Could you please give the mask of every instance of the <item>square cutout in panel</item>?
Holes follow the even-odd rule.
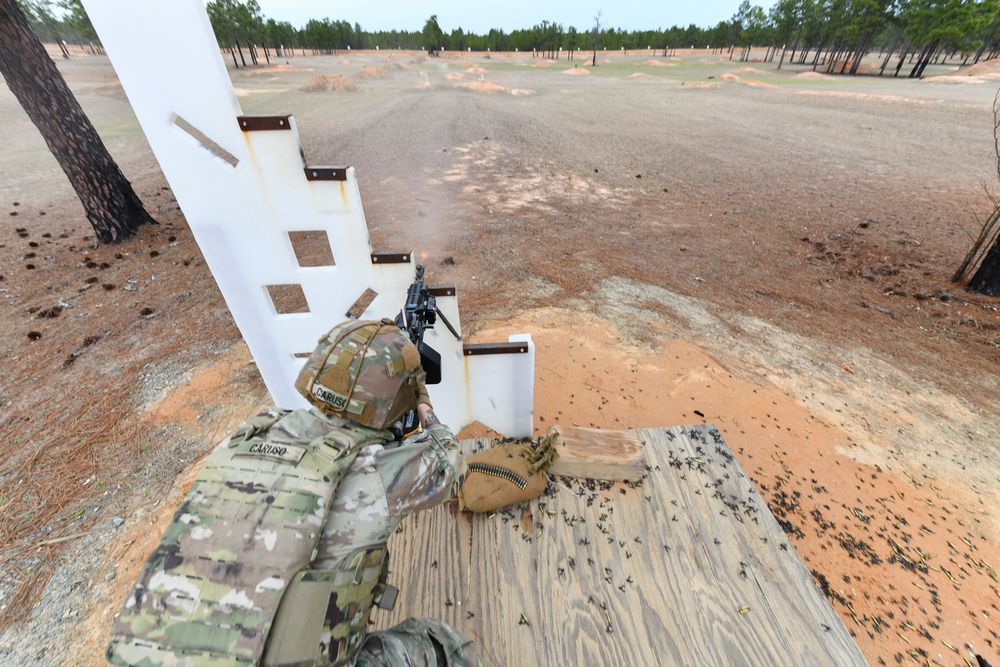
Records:
[[[266,285],[266,290],[276,313],[280,315],[285,314],[306,313],[310,312],[302,287],[298,284],[284,284],[280,285]]]
[[[335,262],[327,233],[323,230],[311,230],[307,231],[301,231],[287,232],[298,263],[300,267],[311,267],[334,266]]]

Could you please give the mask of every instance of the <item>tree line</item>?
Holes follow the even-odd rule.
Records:
[[[677,48],[694,48],[728,52],[733,59],[748,60],[752,49],[764,49],[764,60],[810,66],[828,73],[848,74],[869,73],[921,76],[928,64],[947,60],[960,64],[1000,56],[1000,0],[778,0],[769,10],[745,0],[731,18],[709,27],[675,26],[665,29],[630,31],[604,26],[597,16],[594,24],[579,28],[552,21],[508,32],[495,28],[481,35],[458,27],[447,33],[440,28],[436,15],[430,17],[422,30],[365,31],[361,25],[343,20],[312,19],[300,27],[264,16],[256,0],[212,0],[205,5],[220,46],[228,52],[237,68],[299,49],[321,54],[354,49],[499,52],[503,51],[533,52],[549,58],[571,57],[578,51],[631,51],[649,49],[666,55]],[[44,41],[100,45],[80,0],[17,0],[33,29]],[[875,64],[862,68],[863,57],[878,54]]]
[[[34,34],[43,42],[54,43],[60,47],[64,58],[70,57],[66,44],[78,44],[96,53],[100,51],[99,40],[87,14],[80,0],[60,0],[53,2],[46,0],[16,0]]]
[[[730,22],[732,49],[740,48],[740,60],[748,59],[751,47],[766,47],[765,59],[771,61],[781,52],[778,68],[786,61],[811,65],[828,73],[845,74],[872,73],[884,74],[891,62],[896,64],[890,69],[894,76],[899,75],[905,63],[909,66],[907,75],[920,78],[928,64],[952,59],[955,65],[996,57],[1000,51],[1000,0],[779,0],[768,12],[744,0]],[[863,57],[878,53],[879,59],[866,70],[861,68]]]
[[[873,67],[861,68],[864,56],[879,54],[874,68],[882,75],[892,62],[891,73],[898,76],[906,62],[908,76],[920,77],[928,64],[958,58],[960,64],[1000,55],[1000,0],[779,0],[768,10],[744,0],[732,18],[705,29],[694,24],[666,29],[629,31],[604,26],[598,15],[594,25],[580,28],[550,21],[508,32],[498,28],[481,35],[455,27],[449,34],[440,28],[436,15],[429,18],[422,31],[365,31],[358,23],[313,19],[300,28],[264,17],[256,0],[212,0],[207,6],[221,47],[230,50],[236,63],[241,41],[254,52],[259,45],[280,55],[282,49],[300,49],[323,53],[349,49],[452,51],[522,51],[557,58],[588,50],[631,51],[649,49],[666,54],[681,47],[730,52],[730,57],[747,61],[753,48],[765,50],[764,60],[810,65],[829,73],[849,74],[872,73]]]

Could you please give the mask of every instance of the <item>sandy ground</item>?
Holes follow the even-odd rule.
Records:
[[[985,205],[979,181],[992,177],[991,71],[939,68],[928,82],[828,77],[800,68],[738,63],[705,54],[608,56],[578,77],[583,61],[542,63],[526,55],[427,60],[410,53],[295,58],[231,74],[246,113],[294,112],[309,162],[356,166],[375,248],[421,251],[432,281],[457,283],[466,331],[476,341],[529,331],[536,341],[536,431],[558,423],[618,429],[715,422],[871,663],[963,665],[976,654],[999,663],[1000,450],[997,446],[998,301],[971,296],[947,282]],[[110,621],[205,451],[239,420],[268,401],[258,376],[105,58],[81,56],[59,66],[159,224],[118,247],[96,247],[73,193],[10,93],[0,90],[0,107],[15,126],[0,139],[0,205],[8,219],[0,229],[0,290],[3,308],[1,415],[11,454],[0,469],[0,613],[24,612],[23,599],[41,596],[31,615],[0,633],[0,664],[98,664]],[[339,76],[356,89],[304,92],[315,76]]]

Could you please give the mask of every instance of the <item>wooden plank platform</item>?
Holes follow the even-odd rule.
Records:
[[[483,655],[496,666],[629,666],[648,665],[739,666],[868,665],[719,433],[712,425],[637,430],[647,449],[648,476],[636,486],[565,479],[572,492],[551,483],[545,495],[514,510],[488,515],[458,514],[452,504],[407,520],[393,538],[390,582],[401,589],[394,611],[375,613],[376,626],[383,629],[409,617],[436,617],[472,636]],[[489,441],[463,441],[466,452],[489,446]]]

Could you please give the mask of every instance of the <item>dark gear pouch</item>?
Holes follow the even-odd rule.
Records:
[[[281,602],[271,632],[261,667],[284,667],[313,664],[317,667],[339,667],[348,663],[358,651],[364,638],[373,602],[383,577],[387,560],[387,549],[381,548],[359,552],[344,570],[303,570],[295,576]]]

